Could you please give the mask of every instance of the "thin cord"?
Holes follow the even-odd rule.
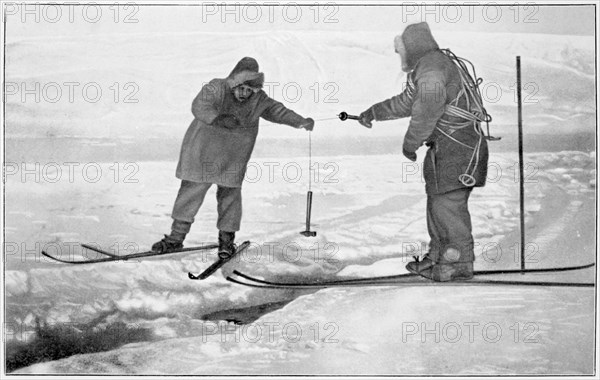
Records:
[[[338,116],[334,117],[331,117],[319,119],[315,119],[314,121],[316,122],[320,121],[339,120],[340,120]],[[261,122],[260,126],[261,125],[266,126],[277,125],[280,123],[268,122]]]
[[[339,119],[339,116],[335,116],[337,117],[332,117],[317,119],[314,120],[316,121],[322,121],[335,120]]]

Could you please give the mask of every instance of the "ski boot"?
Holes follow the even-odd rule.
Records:
[[[406,269],[410,272],[416,274],[421,274],[421,272],[428,270],[434,266],[436,264],[430,258],[428,255],[425,255],[420,261],[417,256],[414,257],[416,261],[412,262],[411,262],[406,265]]]
[[[218,255],[220,259],[225,259],[233,255],[235,251],[235,246],[234,242],[235,236],[235,232],[219,231],[218,240],[219,244]]]
[[[152,245],[151,250],[154,252],[163,254],[172,252],[177,251],[183,248],[183,242],[178,240],[173,239],[170,235],[165,235],[165,237],[161,240]]]
[[[422,260],[411,262],[406,265],[406,269],[410,272],[435,281],[444,282],[455,280],[467,280],[473,278],[473,262],[436,263],[434,262],[426,255]]]
[[[460,262],[458,263],[439,263],[426,270],[419,272],[420,275],[435,281],[442,282],[457,280],[468,280],[473,278],[473,262]]]

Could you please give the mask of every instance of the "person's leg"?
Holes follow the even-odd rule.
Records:
[[[436,262],[441,263],[470,262],[474,261],[472,230],[471,217],[468,208],[468,200],[473,188],[462,188],[432,197],[431,211],[433,220],[439,237],[440,249]]]
[[[184,180],[182,180],[178,194],[173,207],[172,215],[173,221],[171,229],[171,233],[159,242],[155,243],[152,247],[152,251],[164,252],[181,248],[186,236],[189,232],[194,219],[204,200],[206,193],[212,184],[210,183],[200,183]]]
[[[211,183],[201,183],[183,180],[173,207],[172,216],[173,220],[172,229],[172,237],[181,238],[182,242],[190,229],[200,208],[203,203],[206,193],[212,185]]]
[[[224,255],[232,253],[234,248],[233,244],[235,239],[235,232],[239,231],[241,222],[242,212],[242,202],[241,187],[235,188],[232,187],[218,186],[217,192],[218,214],[217,227],[219,231],[219,253]]]
[[[429,249],[427,253],[421,259],[415,258],[416,261],[409,263],[406,267],[411,273],[417,273],[430,268],[439,260],[439,255],[441,250],[440,235],[440,229],[439,222],[435,217],[435,213],[433,209],[434,199],[435,195],[427,195],[426,215],[427,227],[430,238]]]
[[[439,256],[441,248],[441,238],[440,233],[441,227],[439,226],[439,222],[436,218],[434,207],[436,195],[427,195],[427,202],[426,217],[428,233],[430,238],[429,249],[427,255],[433,262],[437,262],[439,260]]]
[[[233,187],[218,186],[217,192],[218,210],[218,215],[217,228],[223,231],[234,232],[239,231],[242,217],[242,196],[240,187],[235,188]]]
[[[430,270],[430,278],[437,281],[449,281],[457,279],[468,279],[473,277],[473,266],[474,256],[471,218],[468,208],[468,200],[473,188],[465,188],[452,191],[435,197],[432,205],[432,209],[436,223],[439,227],[441,248],[437,262]]]
[[[406,268],[410,271],[438,281],[448,281],[454,279],[464,279],[472,277],[474,257],[471,218],[468,209],[468,201],[472,188],[464,188],[441,194],[428,196],[427,218],[428,224],[428,230],[431,238],[429,260],[419,263],[409,263]]]

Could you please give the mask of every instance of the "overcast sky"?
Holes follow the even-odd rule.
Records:
[[[5,4],[8,43],[12,37],[52,36],[118,33],[205,32],[235,32],[296,30],[383,31],[401,31],[407,25],[414,22],[427,21],[433,30],[534,33],[570,35],[595,35],[595,9],[593,5],[550,6],[546,5],[475,5],[459,6],[451,4],[419,6],[404,2],[404,6],[394,5],[379,6],[371,5],[337,5],[299,6],[294,3],[281,2],[276,6],[259,6],[251,4],[236,6],[218,7],[223,2],[202,2],[195,5],[181,4],[177,6],[142,5],[136,6],[118,5],[74,5],[64,6],[31,4],[23,5],[11,3]]]

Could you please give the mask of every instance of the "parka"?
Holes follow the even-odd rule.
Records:
[[[484,186],[487,174],[488,149],[486,140],[481,132],[479,122],[467,127],[455,129],[451,127],[466,123],[464,118],[448,115],[447,108],[451,104],[468,111],[466,98],[461,96],[461,77],[457,67],[450,57],[440,50],[426,23],[419,23],[408,26],[401,36],[406,52],[406,62],[410,70],[405,90],[400,94],[370,107],[375,120],[389,120],[407,117],[411,118],[403,143],[403,150],[413,154],[423,143],[429,147],[424,161],[423,170],[427,194],[432,195],[445,193],[459,188]],[[458,178],[466,173],[472,176],[472,183],[467,185]]]
[[[228,187],[241,187],[246,172],[246,168],[253,151],[259,130],[259,119],[262,118],[273,123],[284,124],[297,128],[308,120],[293,111],[288,109],[281,103],[271,98],[261,89],[264,79],[263,73],[258,73],[258,63],[252,58],[247,57],[240,60],[227,78],[217,78],[204,85],[193,101],[191,110],[194,118],[187,130],[182,143],[176,174],[177,178],[194,182],[211,183]],[[245,83],[258,89],[246,102],[240,102],[233,96],[233,88]],[[219,115],[234,115],[239,121],[239,126],[232,128],[223,127],[214,122]]]

